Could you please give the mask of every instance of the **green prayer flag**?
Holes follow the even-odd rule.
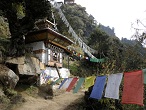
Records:
[[[144,84],[146,84],[146,69],[141,70],[143,71],[144,80]]]
[[[80,88],[84,82],[85,78],[79,78],[79,82],[78,80],[76,87],[74,88],[73,93],[77,93]]]
[[[104,58],[99,59],[95,58],[90,58],[90,61],[93,62],[104,62]]]
[[[93,62],[99,62],[99,59],[95,58],[90,58],[90,61]]]
[[[98,60],[100,61],[98,62],[104,62],[105,59],[103,58]]]
[[[54,82],[51,84],[54,85],[60,81],[62,80],[60,78],[58,79]]]

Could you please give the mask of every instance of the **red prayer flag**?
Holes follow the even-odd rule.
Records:
[[[122,98],[122,104],[135,104],[139,105],[144,106],[143,102],[144,88],[143,81],[143,77],[142,70],[138,70],[140,71],[129,72],[125,72],[124,75],[124,84]]]
[[[70,91],[75,84],[77,82],[78,78],[73,78],[73,79],[70,84],[68,88],[67,87],[66,91],[70,92]]]

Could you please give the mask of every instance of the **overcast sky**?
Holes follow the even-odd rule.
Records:
[[[131,23],[134,23],[137,19],[141,19],[141,20],[146,22],[146,0],[75,0],[75,3],[79,4],[84,7],[86,7],[86,12],[92,15],[93,15],[97,22],[98,22],[106,26],[114,27],[115,29],[116,36],[120,38],[125,37],[130,39],[132,34],[134,33],[134,31],[131,27]],[[61,0],[56,0],[59,1],[63,1]]]

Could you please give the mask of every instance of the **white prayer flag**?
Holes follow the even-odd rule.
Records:
[[[119,86],[120,86],[123,75],[123,73],[118,73],[116,74],[112,74],[108,76],[108,80],[107,85],[105,91],[105,97],[109,98],[118,99],[119,99]]]

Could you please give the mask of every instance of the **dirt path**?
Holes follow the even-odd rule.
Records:
[[[26,102],[20,105],[18,105],[12,110],[64,110],[70,105],[75,102],[82,97],[83,97],[84,93],[85,92],[81,91],[79,92],[75,94],[74,94],[71,92],[64,92],[63,94],[56,96],[52,99],[45,100],[44,98],[40,97],[34,98],[36,97],[29,96],[25,94],[23,94],[26,100]]]

